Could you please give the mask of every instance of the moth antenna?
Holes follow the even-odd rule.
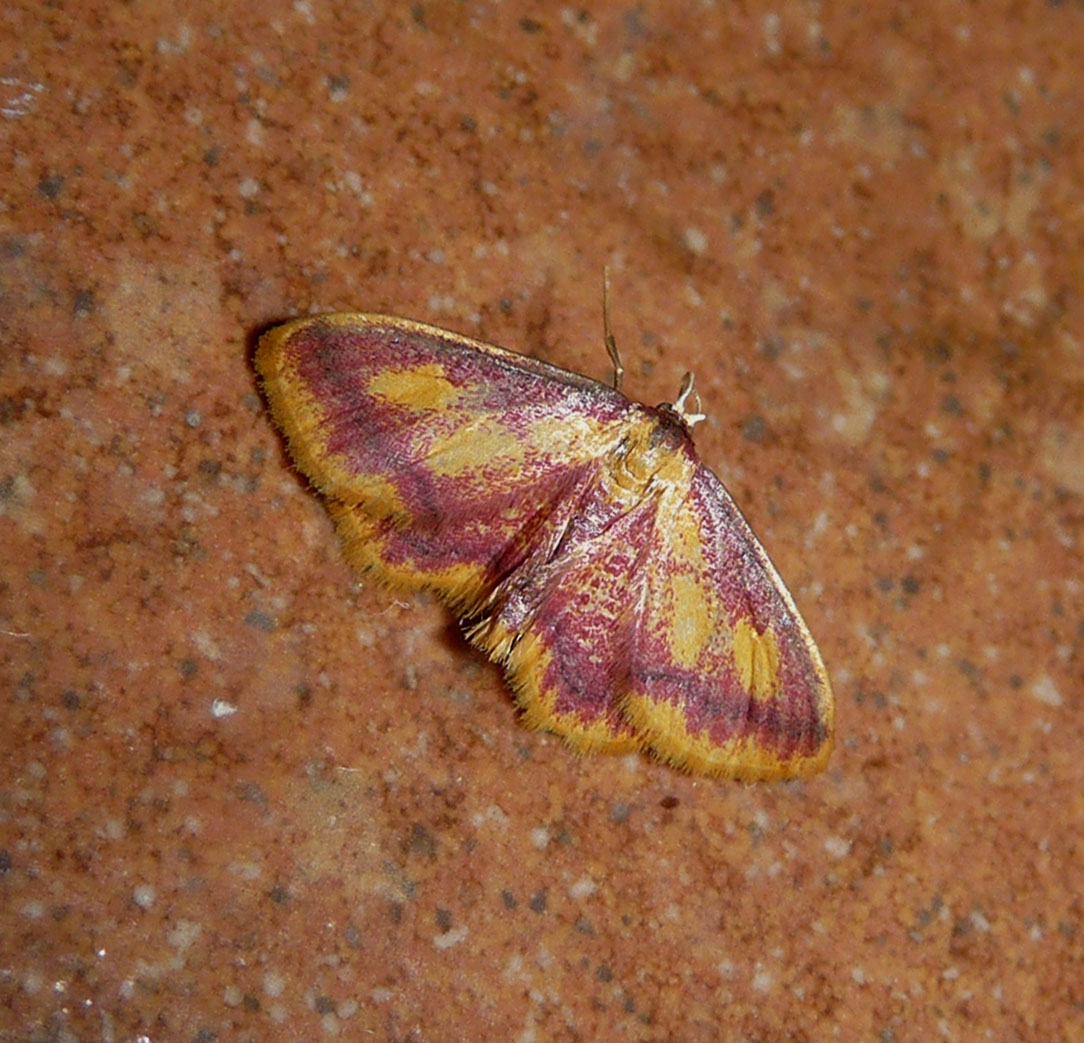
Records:
[[[624,372],[612,330],[609,306],[610,283],[608,266],[604,266],[603,273],[603,302],[604,338],[607,351],[613,366],[613,375],[612,382],[615,390],[620,391]]]
[[[696,424],[706,419],[706,414],[700,413],[687,413],[685,407],[686,400],[690,394],[695,395],[697,402],[697,409],[702,408],[702,402],[698,392],[694,388],[694,375],[690,372],[685,372],[679,394],[673,405],[674,409],[686,425],[691,428]]]

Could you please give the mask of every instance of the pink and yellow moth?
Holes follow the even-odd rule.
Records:
[[[272,414],[299,469],[322,494],[337,524],[349,562],[394,587],[431,589],[454,610],[469,640],[503,667],[527,726],[551,730],[581,752],[647,750],[665,762],[692,773],[752,780],[806,776],[825,768],[833,742],[834,702],[821,656],[778,573],[721,482],[699,461],[689,431],[699,417],[684,410],[691,380],[675,403],[653,408],[628,400],[617,388],[621,371],[607,321],[607,344],[615,363],[614,388],[524,355],[419,322],[373,314],[331,314],[291,321],[264,333],[255,358]]]

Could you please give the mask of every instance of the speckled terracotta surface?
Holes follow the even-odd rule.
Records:
[[[256,6],[192,1],[184,6],[57,3],[8,7],[0,29],[0,706],[0,1038],[27,1040],[1038,1040],[1084,1038],[1084,431],[1083,12],[1078,4],[896,5],[602,5],[269,3]],[[498,672],[468,649],[438,605],[385,592],[348,573],[324,510],[291,469],[264,411],[250,364],[254,337],[273,320],[321,309],[383,310],[441,324],[604,378],[599,281],[608,263],[630,395],[666,401],[691,367],[711,418],[696,430],[701,455],[731,487],[789,582],[829,664],[839,701],[839,746],[827,773],[803,784],[750,786],[693,780],[637,757],[584,759],[518,724]]]

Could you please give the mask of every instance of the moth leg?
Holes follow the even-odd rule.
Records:
[[[624,370],[612,330],[609,305],[609,296],[610,286],[608,266],[604,266],[603,275],[603,302],[604,338],[607,351],[613,366],[613,377],[612,382],[615,390],[620,391]]]

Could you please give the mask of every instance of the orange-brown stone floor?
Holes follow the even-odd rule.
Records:
[[[8,5],[0,29],[0,1038],[16,1040],[1084,1040],[1084,424],[1084,11],[1078,3],[749,4],[273,3],[57,3]],[[804,782],[751,785],[690,778],[640,756],[585,758],[519,723],[499,671],[466,645],[443,607],[350,574],[323,506],[293,470],[265,412],[250,361],[256,335],[277,319],[324,309],[384,311],[447,326],[606,380],[599,288],[606,264],[630,396],[671,401],[685,369],[695,370],[705,413],[696,443],[760,532],[819,642],[838,698],[838,745],[826,773]]]

